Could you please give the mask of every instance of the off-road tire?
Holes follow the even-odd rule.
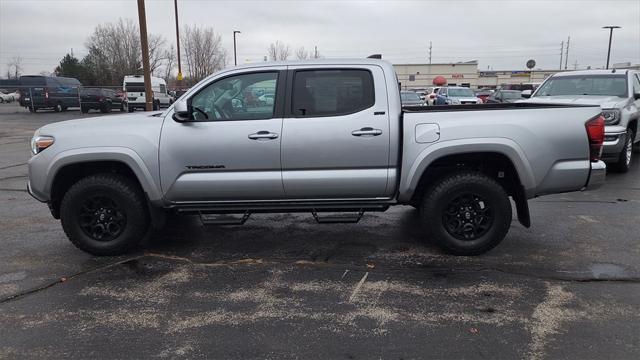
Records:
[[[89,108],[87,107],[83,107],[85,106],[81,107],[81,113],[84,113],[85,114],[89,112]]]
[[[60,215],[62,226],[69,240],[78,248],[93,255],[104,256],[125,254],[135,248],[144,237],[150,227],[150,218],[145,198],[138,185],[122,175],[105,173],[93,175],[83,178],[77,182],[67,191],[62,200],[60,208]],[[116,237],[106,241],[101,241],[88,234],[81,224],[81,214],[85,214],[86,205],[89,200],[97,197],[111,200],[117,207],[118,211],[124,215],[125,223]]]
[[[447,253],[466,256],[483,254],[498,245],[505,237],[510,227],[512,219],[511,203],[503,187],[495,180],[479,172],[473,171],[460,171],[443,177],[426,190],[423,196],[420,209],[420,216],[430,238]],[[469,239],[461,239],[455,236],[446,228],[454,202],[461,197],[470,197],[471,201],[476,201],[476,206],[480,206],[482,210],[473,208],[470,212],[475,214],[474,210],[478,210],[480,219],[488,219],[491,213],[491,221],[484,231]],[[465,220],[464,215],[469,219],[469,211],[465,211],[461,220]],[[458,211],[457,204],[454,211]]]
[[[111,103],[107,103],[109,102],[102,104],[100,108],[100,112],[102,113],[106,113],[111,112]]]
[[[628,129],[626,134],[624,147],[619,155],[618,161],[612,165],[612,169],[617,172],[621,173],[625,173],[629,171],[631,164],[633,156],[633,143],[634,139],[632,130]]]

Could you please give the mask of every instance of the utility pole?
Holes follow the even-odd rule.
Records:
[[[233,32],[233,36],[234,54],[234,65],[237,66],[237,60],[236,43],[236,34],[242,33],[239,31],[234,30]]]
[[[561,45],[560,58],[560,64],[559,69],[562,70],[562,64],[564,48],[564,41],[561,41]]]
[[[610,29],[609,43],[608,48],[606,65],[606,69],[610,68],[609,67],[610,56],[612,40],[612,34],[614,29],[620,28],[620,26],[604,26],[603,29]]]
[[[565,63],[564,69],[567,70],[568,62],[569,49],[570,41],[570,37],[569,35],[567,42],[566,48]]]
[[[314,59],[317,59],[318,57],[318,53],[317,46],[314,46]]]
[[[181,90],[181,83],[183,79],[183,77],[181,69],[181,60],[180,43],[179,30],[178,11],[177,0],[174,0],[175,14],[176,34],[177,54],[178,70],[178,74],[176,79],[177,81],[177,88]]]
[[[576,58],[574,65],[574,70],[577,70],[578,68],[578,62]]]
[[[432,61],[432,43],[430,40],[429,45],[429,65],[431,65]]]
[[[146,21],[146,16],[144,0],[138,0],[139,28],[140,26],[140,37],[142,54],[143,68],[145,88],[145,93],[146,111],[153,111],[153,99],[150,75],[149,54],[147,34]]]

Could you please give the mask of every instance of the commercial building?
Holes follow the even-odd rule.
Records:
[[[448,86],[462,86],[474,88],[495,88],[501,85],[511,84],[539,83],[548,77],[560,71],[558,70],[478,70],[478,61],[474,61],[455,63],[413,64],[394,64],[398,79],[403,89],[419,89],[434,86],[433,81],[436,77],[440,76],[445,78]]]

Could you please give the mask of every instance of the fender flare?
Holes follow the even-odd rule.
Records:
[[[80,148],[64,151],[57,154],[52,158],[47,169],[46,173],[51,175],[47,178],[44,189],[45,193],[50,193],[55,178],[63,167],[74,164],[107,161],[121,162],[130,168],[137,178],[138,181],[151,202],[159,202],[163,199],[159,184],[155,180],[148,167],[140,156],[136,152],[129,148],[123,147],[90,147],[86,148]]]
[[[437,160],[446,156],[468,153],[489,152],[497,153],[506,156],[513,164],[525,192],[527,198],[532,196],[534,190],[536,185],[535,177],[529,161],[524,152],[517,143],[510,139],[506,138],[474,138],[472,139],[458,139],[439,142],[424,149],[418,154],[408,170],[403,170],[402,179],[399,190],[399,200],[405,202],[410,200],[418,185],[423,174],[430,165]]]

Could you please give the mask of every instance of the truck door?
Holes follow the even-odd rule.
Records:
[[[179,123],[173,120],[171,111],[165,118],[161,135],[159,152],[161,184],[166,199],[173,202],[282,199],[284,194],[281,175],[280,146],[281,142],[282,112],[284,101],[284,71],[263,71],[253,70],[216,79],[189,97],[192,122]],[[263,93],[273,94],[277,100],[269,103],[256,100]]]
[[[349,66],[345,67],[327,66],[290,66],[288,93],[283,124],[282,151],[283,181],[286,198],[317,199],[321,198],[334,199],[384,197],[388,176],[390,143],[387,93],[383,70],[376,66]]]

